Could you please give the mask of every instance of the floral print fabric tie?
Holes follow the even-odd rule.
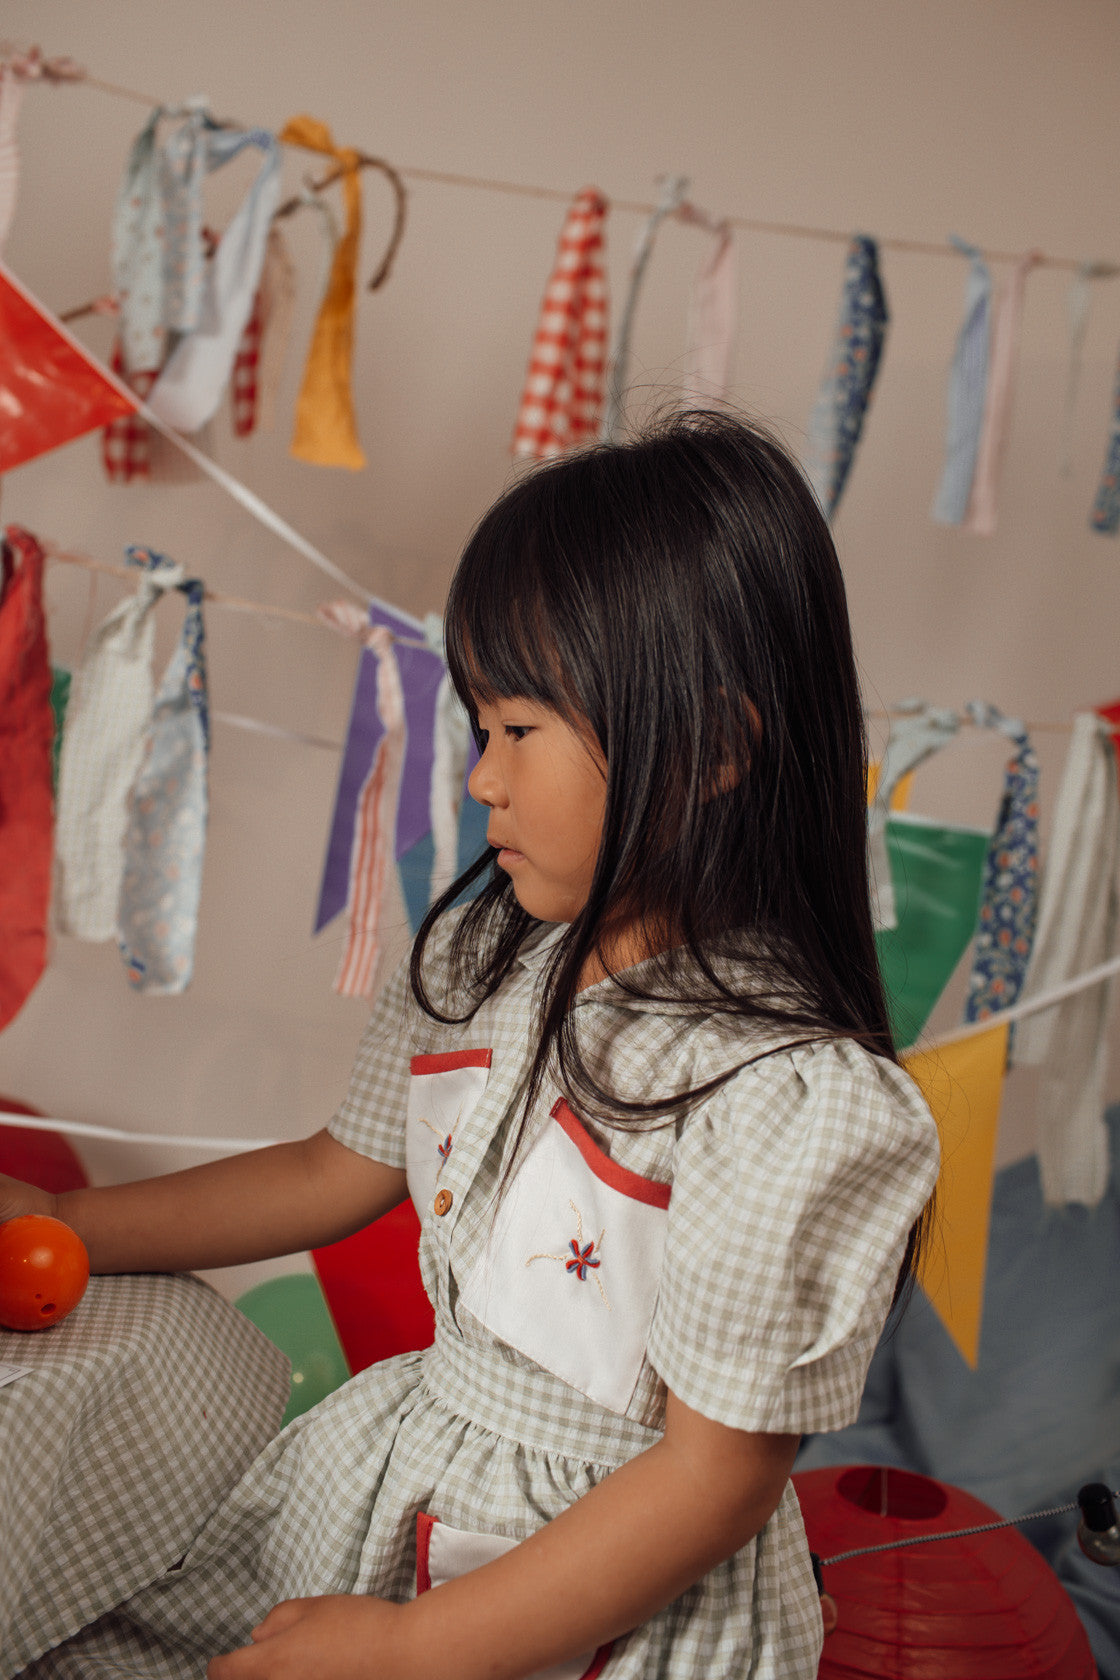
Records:
[[[7,1025],[20,1009],[46,967],[53,828],[52,753],[54,726],[51,699],[52,679],[48,656],[42,600],[43,552],[32,534],[13,525],[7,528],[0,579],[0,1029]]]
[[[1036,755],[1021,721],[1005,717],[995,707],[973,700],[966,709],[976,727],[1000,729],[1015,745],[1015,753],[1006,766],[1004,788],[997,820],[985,860],[982,897],[964,1017],[967,1022],[983,1021],[995,1012],[1010,1006],[1020,996],[1032,950],[1038,899],[1038,805],[1039,769]]]
[[[851,469],[880,362],[889,316],[878,268],[877,242],[865,235],[855,235],[849,247],[839,319],[829,366],[814,408],[809,427],[808,477],[829,520],[833,517]]]
[[[1112,422],[1100,483],[1090,518],[1090,528],[1104,534],[1115,535],[1120,528],[1120,358],[1118,356]]]
[[[180,643],[170,661],[154,705],[144,756],[129,796],[118,921],[120,951],[130,985],[138,991],[159,995],[181,994],[191,981],[207,824],[209,728],[201,581],[194,579],[179,585],[189,599]]]

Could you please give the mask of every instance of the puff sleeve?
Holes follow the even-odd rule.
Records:
[[[783,1051],[745,1068],[686,1122],[678,1143],[661,1286],[648,1346],[649,1360],[671,1391],[692,1408],[724,1425],[750,1431],[794,1433],[838,1429],[854,1420],[871,1356],[886,1318],[908,1233],[932,1191],[938,1168],[937,1128],[915,1085],[900,1069],[844,1039]]]

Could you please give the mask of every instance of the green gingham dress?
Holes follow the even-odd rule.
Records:
[[[421,1269],[437,1315],[434,1347],[369,1368],[288,1427],[261,1455],[200,1533],[181,1566],[27,1671],[28,1675],[202,1677],[208,1656],[246,1643],[250,1628],[280,1599],[324,1593],[371,1593],[402,1601],[526,1537],[659,1437],[667,1388],[706,1417],[749,1432],[831,1431],[853,1421],[910,1226],[932,1190],[939,1158],[934,1121],[909,1077],[846,1040],[792,1046],[772,1031],[630,998],[609,980],[579,994],[579,1031],[598,1073],[623,1097],[687,1087],[761,1056],[677,1122],[650,1131],[621,1130],[575,1115],[557,1090],[541,1095],[519,1147],[512,1149],[534,1046],[534,990],[557,929],[524,952],[500,990],[464,1025],[443,1026],[418,1010],[402,970],[376,1005],[331,1133],[350,1149],[407,1170],[422,1218]],[[758,1537],[613,1647],[548,1671],[549,1680],[699,1680],[809,1680],[817,1674],[822,1622],[797,1501],[791,1485]]]

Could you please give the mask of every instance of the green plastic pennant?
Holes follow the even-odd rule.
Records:
[[[887,848],[895,894],[897,926],[876,931],[876,940],[894,1040],[899,1050],[914,1044],[976,930],[982,886],[984,862],[990,838],[985,831],[944,825],[904,813],[893,813],[886,823]]]
[[[282,1427],[309,1409],[348,1380],[350,1373],[318,1279],[308,1272],[271,1278],[246,1292],[234,1303],[289,1359],[293,1371],[289,1402],[282,1421]]]

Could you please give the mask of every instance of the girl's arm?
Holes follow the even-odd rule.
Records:
[[[30,1211],[53,1215],[72,1227],[85,1242],[93,1273],[208,1269],[276,1256],[330,1243],[365,1225],[401,1201],[406,1193],[405,1173],[352,1151],[323,1130],[306,1139],[236,1155],[176,1173],[117,1186],[70,1191],[54,1196],[0,1175],[0,1220]]]
[[[776,1508],[791,1469],[799,1436],[746,1433],[711,1421],[669,1394],[664,1436],[658,1443],[616,1471],[534,1536],[493,1562],[402,1605],[356,1596],[297,1600],[277,1607],[254,1634],[254,1645],[210,1664],[209,1680],[289,1680],[309,1673],[330,1680],[516,1680],[596,1647],[642,1623],[757,1534]]]

